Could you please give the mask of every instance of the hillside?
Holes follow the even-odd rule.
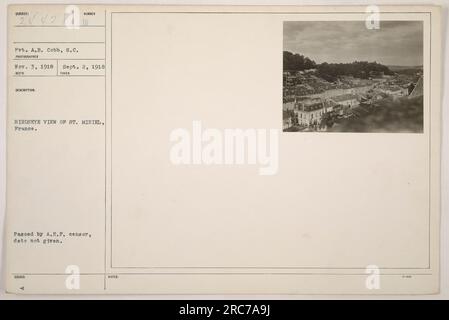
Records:
[[[395,73],[386,66],[376,62],[356,61],[349,63],[328,63],[326,62],[319,64],[309,58],[297,53],[293,53],[288,51],[283,51],[283,71],[301,71],[311,69],[317,69],[317,75],[326,80],[331,82],[336,81],[339,76],[350,76],[365,79],[374,74],[382,74],[391,75]]]

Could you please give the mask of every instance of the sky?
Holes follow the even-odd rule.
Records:
[[[284,21],[284,50],[304,55],[318,63],[326,62],[331,63],[361,61],[377,62],[387,65],[410,66],[421,66],[423,62],[423,25],[421,21],[380,21],[380,29],[367,29],[364,21]]]

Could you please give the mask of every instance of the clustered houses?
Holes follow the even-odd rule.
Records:
[[[331,112],[341,115],[349,109],[353,108],[359,105],[358,95],[352,94],[342,94],[325,99],[321,98],[313,98],[297,102],[294,112],[296,116],[298,125],[303,126],[319,125],[324,114]]]
[[[297,107],[294,111],[299,125],[304,126],[308,126],[318,124],[322,116],[326,111],[324,103],[321,99],[309,99],[311,100],[300,102]]]
[[[394,98],[400,97],[408,95],[408,89],[407,87],[403,88],[396,85],[388,85],[378,88],[379,91],[391,96]]]
[[[283,129],[287,129],[291,127],[293,124],[292,116],[290,112],[286,111],[283,111]]]
[[[283,106],[284,114],[284,119],[283,128],[287,129],[293,126],[297,126],[305,128],[313,126],[319,126],[325,114],[331,113],[335,116],[345,116],[350,113],[351,109],[357,108],[361,103],[370,104],[375,101],[390,97],[394,99],[409,95],[412,82],[410,77],[401,75],[397,76],[392,76],[376,75],[376,78],[362,79],[355,78],[351,76],[343,76],[333,83],[328,82],[318,77],[312,72],[302,72],[296,73],[284,72],[284,102]]]
[[[350,109],[351,108],[358,106],[359,104],[358,96],[354,94],[345,94],[337,96],[330,98],[330,100],[331,100],[336,104]]]

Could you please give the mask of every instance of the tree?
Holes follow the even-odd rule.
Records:
[[[317,66],[318,72],[321,77],[329,81],[335,81],[337,77],[342,76],[346,76],[350,75],[359,78],[365,79],[369,77],[370,73],[375,72],[375,73],[394,74],[388,67],[383,65],[376,62],[358,61],[350,63],[335,63],[329,64],[325,62]]]
[[[283,54],[283,67],[284,71],[301,71],[309,69],[313,69],[316,68],[316,63],[312,60],[307,57],[304,57],[303,55],[295,53],[295,54],[288,51],[284,51]]]

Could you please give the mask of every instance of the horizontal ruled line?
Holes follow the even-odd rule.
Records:
[[[136,273],[126,272],[118,272],[116,273],[80,273],[80,275],[89,275],[93,276],[100,275],[163,275],[202,275],[200,276],[209,275],[296,275],[319,276],[325,275],[330,276],[345,276],[347,275],[362,276],[366,277],[366,273],[304,273],[282,272],[275,273],[273,272],[259,272],[255,273],[245,272],[210,272],[206,273],[194,272],[187,273],[169,272],[142,273],[140,272]],[[67,273],[13,273],[12,276],[67,276]],[[406,276],[410,275],[423,276],[432,276],[432,273],[382,273],[379,275],[386,276]]]
[[[83,60],[93,61],[98,60],[107,60],[104,58],[14,58],[11,60],[20,61],[31,61],[38,60],[53,61],[60,60],[58,61],[71,60],[69,61],[74,60],[76,61]]]
[[[70,77],[105,77],[105,75],[13,75],[13,77],[25,78],[26,77],[58,77],[60,78],[65,77],[69,78]]]
[[[53,27],[65,28],[69,29],[73,29],[75,28],[74,26],[56,25],[14,25],[14,27]],[[96,28],[105,28],[105,25],[79,25],[81,26],[76,26],[76,28],[91,28],[89,27]]]
[[[103,44],[106,42],[102,41],[46,41],[48,42],[42,41],[22,41],[20,42],[12,42],[15,44]]]

